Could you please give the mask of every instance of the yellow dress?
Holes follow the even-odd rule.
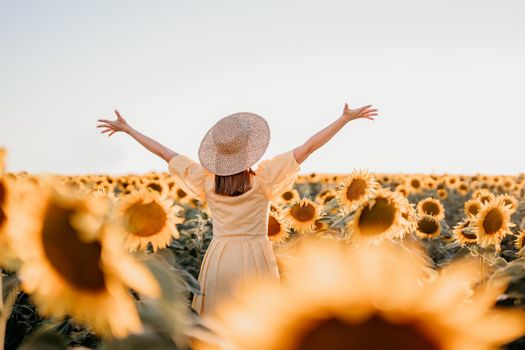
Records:
[[[203,295],[194,295],[191,307],[200,314],[212,313],[217,302],[224,297],[228,297],[237,292],[243,292],[248,278],[270,278],[279,283],[279,272],[272,246],[267,235],[270,200],[292,187],[301,168],[295,159],[293,149],[260,162],[251,181],[251,189],[239,196],[231,197],[214,193],[214,175],[189,157],[179,154],[172,158],[168,165],[170,173],[181,188],[197,198],[207,201],[211,214],[213,226],[213,237],[203,259],[198,279]]]

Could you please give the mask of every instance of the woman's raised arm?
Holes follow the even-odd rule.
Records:
[[[346,102],[341,116],[329,125],[311,137],[302,145],[294,149],[294,154],[296,161],[300,164],[312,153],[323,145],[328,141],[347,123],[352,120],[363,118],[374,120],[373,116],[377,116],[377,109],[370,109],[371,105],[369,105],[354,109],[350,109]]]
[[[104,128],[101,133],[109,132],[108,137],[119,131],[129,134],[132,137],[143,146],[151,152],[168,162],[174,157],[177,153],[156,141],[149,137],[132,128],[115,108],[115,113],[117,117],[117,120],[112,121],[105,119],[98,119],[98,121],[102,123],[96,126],[99,127]]]

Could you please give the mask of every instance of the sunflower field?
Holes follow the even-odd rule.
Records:
[[[268,231],[281,273],[281,286],[255,281],[242,296],[223,302],[218,309],[216,323],[207,322],[189,307],[193,295],[201,292],[197,281],[201,263],[212,237],[213,221],[206,203],[190,197],[167,173],[159,172],[115,176],[95,174],[73,176],[8,172],[4,164],[6,150],[0,150],[0,257],[2,293],[0,300],[0,344],[6,349],[306,349],[525,349],[525,175],[381,174],[361,170],[346,174],[300,174],[293,187],[270,202]]]

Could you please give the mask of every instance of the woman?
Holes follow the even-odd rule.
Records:
[[[266,120],[257,114],[246,112],[236,113],[222,118],[207,132],[199,147],[199,164],[185,155],[179,154],[132,128],[116,109],[117,120],[98,119],[101,133],[108,133],[108,137],[119,131],[127,133],[147,149],[167,162],[169,171],[183,190],[197,198],[208,202],[213,222],[213,237],[203,259],[198,279],[203,294],[193,296],[192,308],[201,315],[211,313],[219,300],[244,290],[247,278],[269,278],[279,282],[279,272],[271,244],[267,236],[270,200],[292,187],[300,168],[300,164],[312,153],[327,142],[349,121],[362,118],[373,120],[378,111],[369,105],[351,110],[346,102],[341,116],[298,147],[261,162],[255,171],[250,168],[262,157],[269,143],[270,133]]]

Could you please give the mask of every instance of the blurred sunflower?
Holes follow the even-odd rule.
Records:
[[[476,216],[472,221],[472,225],[475,233],[478,238],[478,243],[483,247],[493,245],[499,248],[500,240],[507,234],[511,233],[510,227],[516,226],[510,220],[511,213],[510,206],[504,206],[503,198],[499,197],[492,201],[484,203]]]
[[[407,185],[401,184],[400,184],[395,187],[395,192],[397,192],[406,197],[409,195],[409,191],[406,186]]]
[[[270,207],[270,211],[281,211],[282,209],[281,205],[280,205],[273,201],[271,201],[270,204],[269,209]]]
[[[337,189],[337,197],[342,209],[350,212],[354,210],[363,203],[367,201],[372,196],[373,196],[379,185],[371,174],[364,170],[356,170],[354,169],[350,175],[346,177]]]
[[[424,188],[424,184],[420,175],[419,175],[413,174],[415,175],[410,175],[405,177],[405,185],[409,190],[410,193],[420,193],[422,192]]]
[[[268,236],[270,240],[274,243],[279,243],[283,241],[290,236],[285,226],[282,221],[279,211],[270,211],[269,215],[268,224]]]
[[[515,248],[519,251],[523,249],[525,246],[525,230],[520,230],[518,235],[516,236],[514,244]]]
[[[419,218],[416,229],[416,233],[419,237],[424,238],[434,239],[440,236],[441,230],[441,225],[439,221],[434,216],[430,215],[424,215]]]
[[[495,195],[489,190],[481,188],[477,190],[476,190],[472,193],[472,197],[473,199],[477,199],[483,204],[491,201],[495,199]]]
[[[446,200],[448,197],[448,191],[445,189],[438,189],[436,193],[437,197],[441,200]]]
[[[325,204],[329,201],[337,197],[337,193],[335,190],[331,189],[327,189],[320,192],[319,193],[316,197],[315,200],[316,203],[321,204]]]
[[[426,177],[425,179],[424,177],[423,184],[424,190],[435,190],[437,187],[437,181],[431,177]]]
[[[525,315],[523,311],[490,309],[504,289],[504,282],[489,283],[484,289],[474,290],[472,286],[479,281],[479,265],[472,261],[458,261],[442,269],[439,274],[429,269],[426,259],[413,251],[396,246],[381,245],[367,249],[352,249],[334,240],[316,240],[298,245],[296,251],[286,253],[295,257],[284,261],[288,277],[279,285],[253,280],[246,291],[220,305],[211,321],[222,342],[218,348],[236,350],[297,350],[352,349],[463,350],[488,350],[504,344],[522,335],[525,330]],[[195,350],[216,349],[213,344],[200,343]],[[470,323],[476,327],[464,327]]]
[[[304,198],[295,202],[286,208],[283,212],[283,221],[288,228],[291,228],[298,232],[303,234],[307,233],[311,233],[315,228],[315,221],[320,217],[319,209],[319,205],[307,198]]]
[[[406,228],[404,224],[402,213],[407,211],[407,201],[398,193],[382,188],[377,191],[375,196],[368,201],[364,202],[356,211],[351,220],[347,223],[346,228],[353,238],[370,242],[377,243],[386,238],[402,238],[406,232]]]
[[[15,270],[19,264],[12,246],[12,241],[10,235],[14,233],[10,227],[10,218],[16,209],[15,203],[19,202],[20,198],[14,198],[13,194],[11,190],[14,185],[16,185],[16,180],[10,180],[5,174],[5,156],[6,152],[4,148],[0,148],[0,245],[2,248],[0,251],[0,267],[4,267],[10,269]],[[2,285],[0,280],[0,286]]]
[[[184,219],[178,216],[182,208],[178,205],[172,205],[171,199],[143,189],[126,196],[119,203],[117,209],[117,216],[121,222],[126,234],[126,239],[125,246],[132,251],[137,249],[146,250],[149,243],[151,243],[153,251],[168,246],[172,239],[179,237],[179,233],[176,227],[176,223],[181,223]]]
[[[455,188],[456,192],[462,196],[466,196],[468,194],[469,190],[469,185],[464,182],[465,181],[460,181]]]
[[[91,192],[91,196],[95,198],[105,198],[109,200],[113,203],[115,203],[118,201],[118,197],[115,195],[113,191],[109,192],[106,190],[101,189],[97,189]]]
[[[517,209],[518,207],[518,201],[515,196],[508,194],[502,194],[504,195],[500,195],[500,196],[502,199],[505,206],[510,206],[510,209],[513,214]]]
[[[478,199],[470,199],[464,203],[464,211],[465,215],[469,218],[475,217],[479,212],[481,208],[482,204],[481,203]]]
[[[469,243],[477,243],[477,237],[470,226],[471,218],[466,220],[458,223],[453,229],[453,235],[455,239],[459,244],[463,246]]]
[[[191,196],[187,193],[180,187],[178,185],[174,185],[176,186],[173,186],[171,191],[169,192],[171,197],[177,202],[177,204],[183,205],[184,204],[189,204],[191,201]]]
[[[30,189],[31,195],[26,197],[18,214],[14,217],[16,221],[16,233],[13,237],[17,251],[23,262],[19,272],[23,290],[29,293],[42,315],[61,318],[68,315],[72,316],[76,322],[92,326],[96,333],[105,336],[125,337],[130,333],[143,331],[141,322],[128,288],[146,296],[157,297],[160,293],[160,287],[148,269],[133,258],[122,249],[121,235],[118,234],[119,226],[106,220],[107,200],[78,194],[54,182],[54,184],[36,189]]]
[[[311,173],[306,175],[307,182],[314,183],[319,181],[320,177],[320,175],[318,173],[314,172]]]
[[[295,189],[291,189],[282,193],[274,199],[280,204],[283,205],[292,203],[300,199],[300,197],[299,192]]]
[[[154,191],[161,195],[163,195],[167,193],[168,192],[168,188],[166,184],[163,181],[159,180],[149,180],[151,181],[146,181],[143,185],[144,188],[150,191]]]
[[[445,217],[445,209],[439,200],[429,197],[418,202],[417,209],[419,215],[421,216],[426,215],[430,215],[435,217],[437,221],[442,221]]]

